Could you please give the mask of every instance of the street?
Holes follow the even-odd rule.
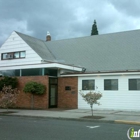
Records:
[[[116,123],[105,123],[80,121],[60,120],[56,119],[38,118],[21,117],[5,116],[0,116],[0,140],[128,140],[127,135],[127,131],[130,127],[134,127],[136,130],[140,130],[140,126],[136,125],[114,124]]]

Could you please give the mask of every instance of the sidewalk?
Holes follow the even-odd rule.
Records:
[[[14,116],[31,117],[36,117],[51,118],[62,119],[79,120],[97,121],[108,122],[132,124],[140,125],[140,112],[121,111],[105,110],[94,110],[94,116],[102,116],[105,118],[99,119],[92,119],[82,118],[85,116],[89,116],[91,115],[91,111],[86,109],[76,109],[66,110],[58,109],[40,110],[29,110],[13,109],[9,109],[9,111],[13,111],[15,113],[11,113],[7,114],[6,115],[10,116]],[[0,109],[0,115],[4,115],[6,114],[1,113],[7,111],[4,109]]]

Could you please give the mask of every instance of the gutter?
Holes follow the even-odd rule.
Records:
[[[133,75],[131,74],[136,75],[140,75],[140,71],[113,71],[115,72],[111,71],[109,72],[100,72],[86,73],[78,73],[66,74],[62,74],[59,76],[64,77],[70,76],[68,77],[80,76],[78,77],[83,76],[81,77],[86,76],[96,76],[109,75],[122,75],[120,76],[127,75]]]

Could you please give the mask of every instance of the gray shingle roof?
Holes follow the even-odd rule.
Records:
[[[67,64],[72,64],[85,67],[88,71],[113,71],[134,70],[140,70],[140,30],[133,30],[135,31],[130,31],[114,33],[101,35],[92,36],[84,37],[69,39],[53,41],[47,41],[49,42],[39,40],[22,34],[18,33],[21,37],[26,42],[44,59],[56,61],[60,61],[60,60]]]
[[[48,59],[46,60],[54,61],[55,60],[55,56],[51,53],[46,45],[46,42],[35,38],[18,32],[15,32],[31,47],[42,59]]]

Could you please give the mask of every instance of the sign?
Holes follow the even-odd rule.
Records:
[[[129,140],[133,140],[135,138],[139,138],[140,136],[140,129],[136,131],[135,131],[133,127],[130,127],[127,132],[127,136]]]

